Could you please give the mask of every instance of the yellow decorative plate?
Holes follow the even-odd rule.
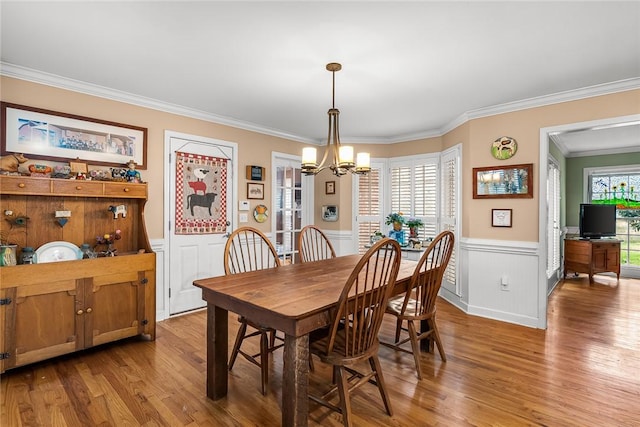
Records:
[[[263,223],[267,220],[268,216],[268,210],[266,206],[264,205],[258,205],[254,208],[253,215],[255,220],[259,223]]]

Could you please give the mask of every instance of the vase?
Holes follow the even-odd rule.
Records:
[[[17,245],[13,245],[9,244],[10,245],[0,245],[0,266],[13,266],[17,265],[17,260],[16,255],[17,249]]]
[[[400,222],[393,222],[393,229],[396,231],[400,231],[402,228],[402,223]]]
[[[409,237],[412,238],[417,238],[418,236],[418,231],[417,227],[410,227],[409,230],[410,234]]]

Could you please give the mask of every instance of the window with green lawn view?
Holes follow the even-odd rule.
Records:
[[[616,204],[616,238],[621,240],[621,265],[635,266],[640,267],[640,170],[635,170],[610,172],[602,171],[595,171],[589,174],[588,203],[601,204]]]

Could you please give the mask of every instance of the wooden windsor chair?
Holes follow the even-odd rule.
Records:
[[[454,236],[452,232],[446,231],[439,234],[429,245],[420,259],[413,273],[409,290],[403,295],[391,298],[387,305],[386,313],[396,317],[395,342],[389,343],[381,340],[381,344],[403,352],[413,354],[418,378],[422,379],[420,360],[421,355],[419,343],[422,339],[433,338],[437,347],[442,360],[446,363],[446,357],[439,333],[436,321],[436,301],[443,277],[452,254],[454,243]],[[419,322],[424,321],[429,325],[428,330],[420,332]],[[412,343],[410,350],[401,346],[408,342]],[[401,331],[407,332],[408,336],[401,339]],[[407,321],[407,327],[403,329],[403,323]]]
[[[331,243],[322,230],[313,225],[306,225],[301,231],[299,235],[299,244],[300,262],[309,262],[327,259],[336,257],[335,251]]]
[[[225,246],[224,255],[224,267],[226,275],[277,267],[281,265],[274,246],[263,233],[253,227],[241,227],[231,233]],[[276,339],[282,341],[277,335],[273,328],[266,327],[243,316],[239,316],[240,325],[230,357],[228,369],[231,371],[239,354],[261,369],[261,393],[266,396],[266,389],[268,382],[269,354],[283,346],[282,342],[276,345]],[[256,336],[260,336],[260,353],[252,354],[242,350],[243,340]]]
[[[386,238],[377,242],[364,254],[347,279],[332,315],[330,327],[310,333],[310,351],[319,357],[322,362],[332,365],[334,382],[333,387],[321,396],[309,395],[311,400],[342,414],[344,426],[353,426],[350,393],[368,382],[378,386],[387,414],[392,415],[391,403],[384,381],[378,356],[379,345],[378,334],[385,311],[386,305],[396,280],[400,264],[401,253],[398,243],[391,239]],[[370,370],[364,373],[356,369],[356,365],[364,361],[368,362]],[[330,402],[329,398],[337,389],[339,397],[339,406]]]

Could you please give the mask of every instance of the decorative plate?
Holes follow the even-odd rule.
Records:
[[[36,251],[36,259],[37,263],[43,263],[63,261],[82,259],[82,254],[79,247],[69,242],[61,241],[54,241],[40,246]]]
[[[510,158],[514,156],[517,150],[517,143],[515,139],[507,136],[502,136],[494,141],[492,144],[491,151],[493,157],[499,160],[505,160]]]
[[[267,220],[268,216],[268,210],[266,206],[264,205],[257,205],[254,209],[253,215],[255,220],[259,223],[263,223]]]

